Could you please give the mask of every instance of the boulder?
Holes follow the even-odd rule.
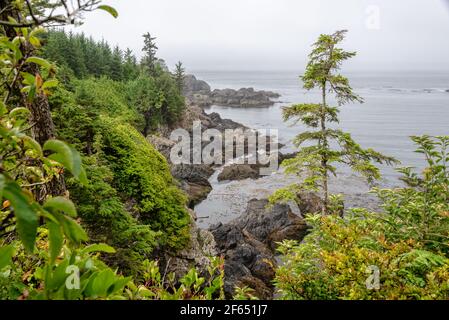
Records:
[[[194,208],[195,205],[199,203],[206,198],[212,189],[212,187],[208,181],[209,177],[215,172],[211,166],[202,164],[196,165],[181,164],[179,165],[172,165],[171,172],[174,178],[178,180],[180,184],[181,189],[185,191],[188,196],[189,200],[189,208]]]
[[[238,181],[248,179],[257,179],[261,177],[260,173],[260,169],[265,166],[265,167],[268,165],[262,165],[259,163],[255,164],[232,164],[224,167],[221,173],[217,177],[218,181]],[[292,158],[296,156],[296,153],[284,154],[278,151],[278,163],[281,164],[284,160]],[[269,141],[267,144],[267,151],[270,147]],[[244,151],[247,152],[247,150]]]
[[[201,80],[199,80],[193,75],[186,75],[184,78],[184,94],[187,95],[195,93],[201,93],[206,94],[210,93],[211,89],[209,85],[205,81]]]
[[[288,239],[302,240],[307,231],[307,226],[304,220],[293,213],[288,205],[277,204],[267,209],[268,199],[260,200],[254,199],[249,202],[245,213],[238,218],[226,224],[220,223],[209,228],[215,239],[217,251],[225,257],[225,293],[228,298],[232,297],[236,287],[246,286],[254,290],[254,294],[261,299],[271,299],[273,294],[273,286],[272,281],[275,275],[275,268],[276,264],[275,251],[278,242]]]
[[[175,279],[179,279],[183,276],[188,273],[191,268],[195,267],[200,275],[206,277],[210,276],[207,269],[210,265],[210,257],[217,256],[216,245],[213,235],[210,231],[201,229],[197,227],[194,221],[194,214],[191,210],[192,220],[190,230],[190,241],[188,246],[182,250],[175,253],[167,253],[166,251],[161,260],[161,269],[165,274],[174,273],[175,275]]]
[[[240,165],[234,164],[235,165],[226,166],[218,176],[218,181],[227,181],[227,180],[231,181],[242,180],[250,178],[251,179],[255,179],[259,177],[259,171],[257,168],[253,168],[253,165],[245,164]]]

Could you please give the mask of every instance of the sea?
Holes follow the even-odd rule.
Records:
[[[397,159],[401,162],[400,166],[412,166],[419,172],[426,166],[421,154],[415,152],[416,147],[409,137],[415,135],[449,135],[449,72],[372,72],[345,72],[354,91],[364,99],[364,103],[348,104],[340,107],[340,122],[337,126],[348,133],[364,148],[371,148]],[[206,109],[206,113],[217,112],[224,118],[231,119],[254,129],[278,129],[278,141],[286,145],[282,151],[287,152],[295,151],[291,140],[306,128],[282,121],[282,107],[296,103],[313,102],[320,103],[320,92],[316,90],[307,91],[301,87],[300,72],[274,71],[198,71],[193,72],[198,79],[205,80],[214,89],[252,87],[257,90],[269,90],[278,92],[281,96],[273,106],[261,108],[243,108],[212,106]],[[228,182],[217,182],[218,171],[210,179],[213,190],[206,200],[196,206],[195,210],[199,218],[199,225],[204,228],[220,222],[225,223],[240,215],[246,208],[246,204],[250,199],[267,197],[276,189],[295,181],[294,177],[286,176],[281,170],[273,175],[256,180],[248,180]],[[346,168],[342,167],[338,178],[331,181],[331,191],[344,194],[350,207],[367,205],[366,196],[371,188],[359,177]],[[382,179],[379,183],[379,187],[392,187],[400,185],[398,172],[393,167],[381,166]],[[336,104],[331,97],[328,104]]]

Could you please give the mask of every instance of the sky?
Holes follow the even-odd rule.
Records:
[[[104,39],[113,45],[118,45],[122,48],[131,48],[137,56],[141,56],[142,34],[148,31],[157,38],[158,54],[172,68],[177,61],[182,61],[188,70],[303,70],[311,45],[321,33],[330,33],[342,29],[348,29],[347,38],[343,44],[345,49],[359,53],[346,67],[349,71],[397,70],[410,71],[430,70],[449,71],[449,0],[252,0],[104,0],[104,4],[112,5],[118,10],[119,16],[116,20],[103,11],[86,14],[84,25],[75,29],[78,33],[82,31],[98,40]]]

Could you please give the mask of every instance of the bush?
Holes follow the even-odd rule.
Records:
[[[449,299],[449,260],[447,256],[449,212],[448,193],[449,188],[448,177],[447,156],[449,137],[412,137],[419,147],[417,151],[424,154],[428,165],[421,176],[412,172],[411,168],[400,169],[404,174],[405,187],[392,190],[374,190],[383,202],[384,213],[371,213],[361,209],[355,209],[343,218],[336,216],[309,216],[307,220],[314,228],[301,244],[290,241],[282,243],[279,250],[283,256],[284,264],[278,268],[275,281],[281,297],[285,299]],[[371,288],[366,285],[373,270],[378,268],[380,273],[378,290]]]
[[[120,123],[110,119],[105,119],[102,128],[102,141],[104,156],[114,175],[114,186],[128,202],[132,215],[142,223],[150,225],[152,230],[162,232],[157,242],[162,246],[176,250],[183,248],[188,243],[189,235],[190,216],[186,210],[186,196],[176,187],[165,158],[153,148],[151,144],[135,129],[129,125]]]

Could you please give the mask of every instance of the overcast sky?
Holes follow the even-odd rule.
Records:
[[[344,48],[358,51],[358,56],[348,65],[348,70],[449,70],[449,0],[253,0],[104,0],[105,4],[113,5],[119,12],[119,18],[115,19],[102,12],[86,15],[85,24],[77,29],[99,39],[104,39],[123,48],[129,47],[140,57],[142,44],[142,34],[147,31],[158,38],[159,56],[165,59],[170,67],[180,59],[189,70],[272,70],[303,69],[311,45],[320,33],[330,33],[339,29],[349,29]]]

